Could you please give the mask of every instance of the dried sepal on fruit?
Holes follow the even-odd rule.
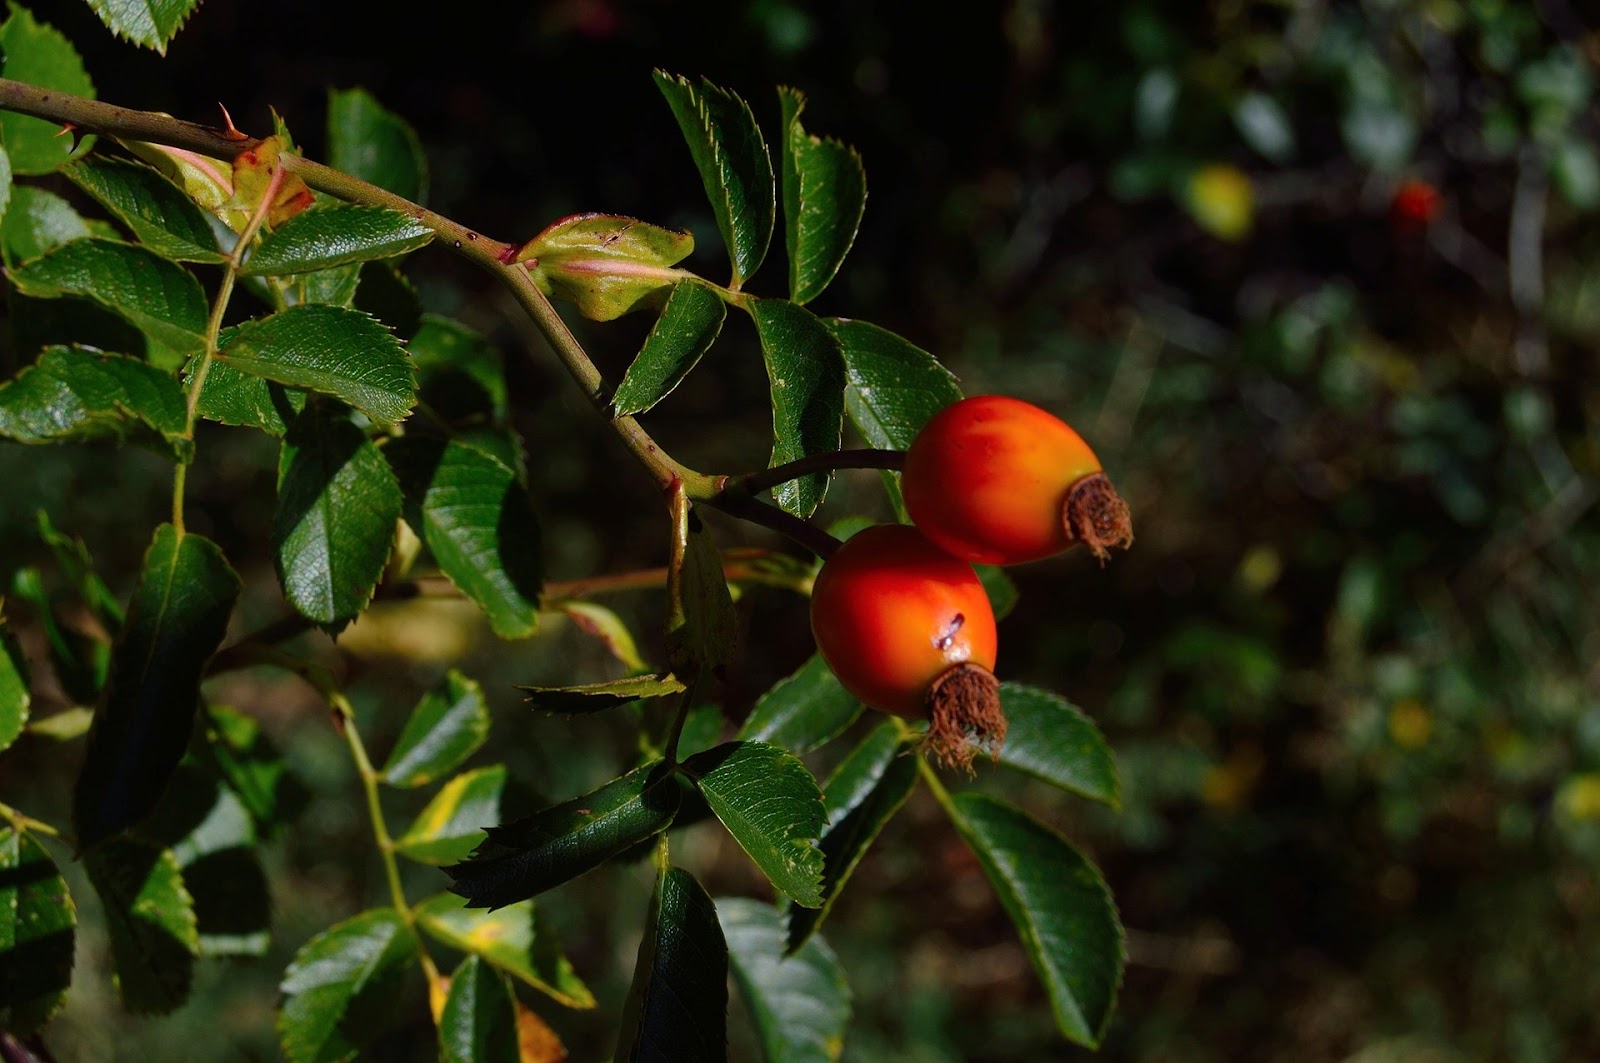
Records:
[[[986,593],[971,565],[941,550],[915,528],[903,525],[878,525],[856,534],[828,559],[815,580],[810,618],[819,651],[846,689],[868,706],[888,713],[930,721],[925,746],[940,763],[969,770],[976,751],[981,749],[997,756],[1007,730],[993,670],[997,648],[996,622]]]

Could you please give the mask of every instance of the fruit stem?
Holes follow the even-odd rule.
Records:
[[[767,527],[779,532],[825,561],[843,544],[838,539],[812,524],[777,507],[743,494],[716,495],[703,499],[704,504],[742,520]]]
[[[723,476],[715,479],[716,497],[738,494],[755,495],[783,483],[820,471],[869,468],[899,471],[904,465],[905,452],[885,449],[855,449],[807,456],[760,471],[739,476]]]

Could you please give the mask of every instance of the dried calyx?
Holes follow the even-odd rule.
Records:
[[[1006,734],[1007,722],[1001,708],[998,681],[987,668],[969,661],[956,665],[937,677],[925,696],[930,724],[923,746],[942,766],[963,769],[971,776],[973,759],[979,751],[987,752],[992,759],[998,759]]]
[[[1095,473],[1080,480],[1071,487],[1062,505],[1062,520],[1068,539],[1086,544],[1093,554],[1103,562],[1109,558],[1111,547],[1128,548],[1134,539],[1129,508],[1103,473]]]

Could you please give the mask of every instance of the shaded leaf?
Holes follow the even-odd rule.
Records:
[[[526,492],[515,470],[488,452],[470,444],[409,436],[391,441],[383,451],[399,479],[405,498],[404,517],[451,582],[482,608],[496,634],[503,638],[522,638],[535,631],[542,576],[539,529]]]
[[[191,14],[200,6],[201,0],[88,0],[90,6],[113,33],[136,44],[148,47],[164,55],[168,44]]]
[[[407,787],[420,786],[433,781],[456,768],[481,746],[488,734],[490,723],[488,708],[478,683],[451,668],[440,683],[422,697],[414,709],[381,771],[382,778],[391,785]]]
[[[156,170],[141,163],[94,154],[63,167],[61,173],[96,200],[128,228],[141,243],[160,256],[174,260],[213,263],[227,262],[227,255],[219,250],[216,232],[204,212],[185,191]]]
[[[674,671],[689,677],[705,667],[715,672],[731,662],[738,624],[721,559],[709,532],[681,490],[675,492],[670,501],[675,528],[672,553],[667,574],[668,613],[666,635],[668,661]]]
[[[702,78],[697,87],[686,78],[656,70],[653,77],[678,122],[703,183],[732,265],[731,287],[737,289],[759,268],[770,242],[776,209],[774,180],[767,148],[749,106],[740,97]]]
[[[355,1058],[360,1048],[394,1015],[393,993],[399,977],[416,958],[417,941],[401,916],[390,908],[368,910],[315,936],[300,949],[286,971],[280,990],[284,996],[277,1023],[280,1045],[291,1063],[322,1063]]]
[[[880,724],[837,767],[823,790],[828,824],[819,843],[824,859],[820,906],[811,909],[790,906],[787,945],[789,952],[797,951],[815,933],[854,870],[889,820],[898,812],[916,785],[918,771],[914,739],[907,739],[893,723]]]
[[[188,454],[192,446],[185,439],[185,397],[175,378],[139,359],[84,349],[52,347],[41,352],[36,362],[0,386],[0,436],[25,444],[109,440],[119,443],[130,440],[152,442],[158,449],[175,457]]]
[[[404,254],[426,245],[433,239],[434,232],[407,215],[381,207],[340,204],[298,214],[264,237],[245,262],[242,272],[247,275],[279,275],[303,273]]]
[[[139,329],[143,334],[181,354],[197,351],[203,346],[208,309],[200,283],[181,267],[144,248],[91,237],[66,243],[37,259],[11,270],[9,276],[22,294],[44,298],[79,296],[100,304]]]
[[[631,985],[621,1018],[616,1060],[653,1060],[710,1063],[726,1059],[726,1022],[728,963],[727,948],[714,904],[693,876],[680,868],[668,867],[658,877]]]
[[[306,392],[296,389],[289,389],[258,376],[242,372],[221,361],[213,361],[202,385],[197,411],[199,417],[225,424],[256,428],[280,438],[305,405]],[[192,373],[186,379],[186,385],[192,386]]]
[[[823,855],[815,843],[826,821],[822,795],[814,778],[796,756],[764,743],[734,741],[690,757],[683,765],[718,818],[776,888],[807,908],[820,905]]]
[[[963,398],[954,376],[927,352],[894,333],[868,322],[835,318],[826,323],[840,345],[850,386],[846,394],[846,405],[852,421],[872,447],[905,451],[928,419],[944,407]]]
[[[45,510],[41,509],[37,514],[39,537],[50,549],[59,571],[94,617],[107,631],[114,632],[122,626],[125,616],[124,608],[97,573],[93,559],[81,537],[66,535],[56,530]]]
[[[452,864],[465,859],[483,841],[485,829],[501,822],[500,804],[507,774],[503,765],[492,765],[459,774],[450,779],[436,794],[405,833],[395,841],[396,850],[413,860],[436,866]]]
[[[1019,593],[1015,583],[1002,566],[989,564],[974,564],[973,568],[981,581],[995,616],[996,620],[1004,619],[1014,608],[1019,597]]]
[[[786,955],[781,913],[768,904],[744,898],[720,898],[715,903],[726,941],[733,975],[751,1015],[767,1063],[827,1063],[841,1059],[850,1010],[850,995],[844,972],[830,948],[819,938],[813,938],[794,955]]]
[[[4,603],[0,598],[0,751],[6,749],[19,737],[28,721],[31,698],[24,657],[19,645],[7,630],[6,621],[3,611]]]
[[[663,228],[627,216],[587,213],[560,218],[519,249],[514,260],[525,263],[536,284],[546,294],[575,303],[583,317],[606,322],[656,302],[660,292],[678,283],[685,274],[670,268],[693,251],[694,239],[688,232]]]
[[[1000,762],[1077,794],[1117,808],[1121,802],[1117,769],[1110,748],[1094,723],[1076,707],[1052,693],[1013,682],[1001,683],[1001,705],[1009,723],[1005,741],[1000,753]]]
[[[384,107],[365,89],[330,91],[327,122],[330,165],[415,202],[424,202],[428,184],[426,159],[416,133],[406,121]]]
[[[91,702],[96,700],[104,684],[111,661],[110,647],[103,641],[77,632],[58,623],[55,619],[51,597],[45,589],[39,570],[32,566],[23,566],[12,575],[11,593],[32,606],[36,621],[42,629],[50,649],[50,660],[58,678],[69,695],[75,700]]]
[[[9,16],[0,26],[0,54],[5,55],[5,78],[93,99],[95,90],[71,41],[53,27],[36,21],[27,9],[13,2],[9,7]],[[60,136],[61,127],[53,122],[0,110],[0,140],[9,155],[12,170],[19,175],[46,174],[52,172],[74,152],[75,136]],[[85,151],[92,138],[84,138],[82,145]]]
[[[814,655],[794,673],[778,682],[759,699],[737,735],[740,739],[763,742],[782,747],[798,754],[810,752],[838,735],[861,714],[861,703],[847,692],[819,655]]]
[[[779,88],[782,115],[779,151],[791,300],[801,305],[819,296],[838,271],[856,236],[864,211],[866,196],[865,171],[857,151],[839,141],[808,135],[799,120],[805,104],[805,95],[792,88]]]
[[[417,369],[420,391],[429,408],[447,421],[464,420],[475,416],[486,417],[492,422],[504,421],[507,411],[507,392],[501,353],[482,336],[456,321],[435,315],[424,315],[407,349]]]
[[[1058,1029],[1067,1039],[1091,1047],[1098,1045],[1111,1014],[1124,963],[1123,933],[1109,890],[1093,865],[1061,836],[1023,812],[985,794],[970,791],[953,795],[953,823],[972,849],[1012,919],[1049,997]]]
[[[399,341],[381,323],[359,311],[327,305],[305,305],[245,323],[225,339],[217,360],[233,369],[285,385],[330,394],[385,424],[404,419],[416,401],[416,389],[412,368]]]
[[[254,718],[225,706],[209,705],[206,709],[210,752],[219,772],[231,790],[244,803],[261,833],[268,833],[283,825],[296,809],[304,794],[289,774],[284,759]]]
[[[488,831],[488,837],[469,860],[445,868],[454,881],[450,891],[466,898],[469,906],[499,908],[530,897],[583,874],[634,845],[658,834],[671,824],[681,798],[682,786],[672,771],[659,761],[644,765],[590,793]]]
[[[462,898],[442,893],[423,902],[416,910],[418,923],[426,933],[449,946],[480,957],[524,983],[570,1008],[587,1009],[596,1007],[596,999],[576,973],[550,933],[540,924],[533,901],[524,901],[492,912],[466,908]]]
[[[726,308],[721,298],[709,287],[699,281],[685,280],[674,286],[663,310],[612,398],[613,413],[618,416],[634,415],[648,410],[673,390],[715,341],[726,317]]]
[[[9,157],[5,151],[3,142],[0,142],[0,223],[3,223],[3,219],[10,201],[13,188],[13,177]]]
[[[16,186],[0,224],[0,245],[8,262],[19,262],[34,259],[68,242],[89,237],[92,233],[89,223],[63,198],[46,190],[28,186]]]
[[[370,599],[387,560],[402,506],[400,488],[379,450],[344,413],[315,404],[302,411],[285,435],[279,458],[278,498],[273,520],[273,545],[278,573],[286,598],[302,615],[322,625],[337,625],[357,615]]]
[[[163,524],[155,532],[113,651],[110,673],[98,707],[74,793],[73,817],[80,849],[88,849],[140,820],[153,808],[188,744],[204,667],[221,640],[242,585],[217,546],[206,539]]]
[[[686,688],[672,674],[636,676],[568,687],[546,687],[518,686],[528,694],[526,700],[535,708],[546,712],[583,715],[601,711],[643,699],[660,697],[680,693]]]
[[[104,905],[118,987],[124,1007],[135,1014],[166,1014],[183,1004],[189,995],[199,943],[194,905],[173,852],[141,839],[117,838],[89,852],[84,860],[88,874]]]
[[[828,327],[808,311],[786,300],[756,299],[748,307],[756,325],[767,369],[773,408],[774,446],[769,464],[774,466],[812,455],[840,449],[844,411],[845,371],[840,345]],[[823,500],[832,473],[821,470],[776,486],[772,495],[782,508],[800,517],[809,517]]]
[[[415,335],[421,324],[423,314],[420,295],[414,285],[400,272],[395,260],[367,261],[358,267],[358,281],[353,299],[354,308],[370,314],[387,325],[398,337],[408,340]]]
[[[37,839],[10,826],[0,826],[0,1029],[27,1037],[58,1012],[71,981],[75,947],[76,909],[66,883],[53,860]]]
[[[438,1022],[441,1063],[520,1063],[515,999],[503,975],[476,956],[470,954],[451,976],[449,991]]]

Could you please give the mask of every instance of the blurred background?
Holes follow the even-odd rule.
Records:
[[[211,122],[221,101],[245,131],[266,131],[276,107],[308,155],[321,155],[327,89],[362,85],[416,126],[432,165],[429,205],[500,238],[522,239],[573,210],[621,212],[696,232],[695,267],[720,280],[726,263],[693,166],[649,71],[704,75],[748,98],[771,138],[779,83],[808,93],[807,127],[860,148],[870,194],[857,248],[816,310],[880,323],[940,356],[970,393],[1009,392],[1046,406],[1080,428],[1133,506],[1137,543],[1102,569],[1082,553],[1014,570],[1022,598],[1003,624],[1000,675],[1060,691],[1097,719],[1118,753],[1126,800],[1115,814],[988,770],[976,784],[1014,797],[1094,854],[1128,925],[1129,969],[1102,1057],[1111,1060],[1567,1060],[1600,1057],[1600,518],[1600,112],[1600,17],[1569,0],[1249,0],[921,5],[855,2],[582,0],[402,13],[389,3],[206,4],[161,58],[115,41],[76,0],[37,0],[31,9],[80,46],[101,99]],[[1086,1057],[1055,1038],[1044,997],[997,900],[932,803],[915,798],[866,859],[825,928],[855,988],[848,1060],[1047,1060]],[[296,827],[267,848],[278,935],[266,960],[202,966],[196,999],[172,1018],[135,1022],[119,1015],[93,929],[81,939],[79,982],[48,1040],[68,1059],[272,1059],[272,1012],[283,963],[310,934],[384,896],[351,767],[318,702],[296,681],[248,673],[212,693],[263,721],[305,793]],[[498,716],[487,759],[508,761],[528,808],[593,787],[632,755],[627,719],[532,719],[511,684],[598,680],[615,667],[598,644],[555,619],[531,642],[497,644],[465,607],[382,606],[339,643],[301,642],[346,675],[379,757],[420,691],[452,663],[483,682]],[[467,320],[506,352],[552,579],[662,564],[666,524],[650,486],[494,287],[447,255],[428,250],[409,267],[427,308]],[[167,466],[142,452],[0,446],[0,572],[45,562],[34,513],[81,537],[105,571],[130,575],[170,496]],[[679,459],[706,471],[756,468],[767,456],[766,382],[752,332],[735,321],[700,370],[644,422]],[[598,873],[539,902],[602,1003],[598,1015],[542,1010],[581,1061],[607,1054],[650,886],[644,870]],[[219,540],[247,578],[246,627],[282,613],[268,552],[275,454],[269,439],[221,429],[203,435],[190,489],[192,526]],[[811,653],[803,600],[761,588],[742,598],[743,652],[728,691],[733,718]],[[39,746],[32,758],[0,757],[6,800],[61,822],[80,749]],[[718,893],[762,895],[759,877],[713,829],[697,829],[673,848]],[[610,379],[619,378],[649,321],[577,327]],[[845,473],[821,515],[888,515],[873,473]],[[657,653],[660,597],[609,598]],[[427,1057],[420,986],[409,1026],[375,1058]],[[722,522],[721,545],[780,545],[759,529]],[[781,290],[778,251],[751,289]],[[412,896],[440,888],[438,873],[417,868]]]

